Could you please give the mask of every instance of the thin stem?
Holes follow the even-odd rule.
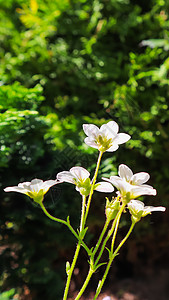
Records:
[[[80,233],[84,228],[85,224],[84,223],[85,212],[86,200],[86,196],[83,195],[82,206],[81,218],[80,229]]]
[[[78,300],[84,292],[89,282],[92,275],[95,271],[98,263],[103,252],[105,248],[105,246],[108,240],[113,233],[115,227],[117,222],[120,218],[122,213],[125,206],[125,204],[123,204],[120,209],[113,223],[111,228],[108,233],[104,241],[98,256],[93,266],[93,268],[90,267],[88,274],[84,283],[75,300]],[[99,239],[98,243],[97,243],[95,248],[91,255],[92,259],[94,259],[94,256],[97,251],[100,244],[103,238],[105,232],[108,226],[109,222],[110,221],[106,221],[106,222],[103,229]]]
[[[52,220],[57,222],[62,223],[66,225],[67,225],[67,222],[64,220],[54,217],[48,212],[43,204],[43,202],[41,202],[40,205],[45,214]],[[75,234],[77,235],[76,232]]]
[[[107,219],[104,225],[103,229],[101,233],[98,241],[92,253],[93,259],[94,257],[94,256],[96,253],[101,243],[105,233],[110,222],[111,221]]]
[[[96,300],[101,291],[101,290],[106,279],[110,268],[113,261],[117,253],[122,246],[128,238],[132,231],[134,227],[135,223],[133,221],[128,232],[124,238],[120,243],[118,247],[116,249],[114,253],[112,253],[112,255],[110,259],[108,264],[107,265],[105,272],[102,279],[99,283],[98,287],[96,291],[95,298],[94,296],[93,300]]]
[[[96,293],[93,299],[94,300],[96,300],[101,291],[102,287],[104,283],[108,273],[111,266],[112,261],[110,259],[109,262],[107,265],[105,272],[101,281],[99,281],[98,287],[96,291]]]
[[[121,219],[122,209],[121,212],[118,217],[116,223],[114,232],[111,245],[111,253],[113,253],[113,250],[116,237],[118,228],[119,227],[120,217]],[[124,209],[124,206],[121,207]]]
[[[75,300],[79,300],[80,298],[83,294],[92,276],[94,272],[95,271],[90,268],[88,274],[84,283],[80,291],[76,297]]]
[[[116,225],[117,221],[121,219],[120,218],[125,206],[125,204],[123,204],[120,209],[116,216],[116,217],[113,222],[111,229],[109,230],[105,239],[103,243],[98,256],[95,262],[95,266],[96,266],[100,259],[105,248],[107,242],[113,233]]]
[[[80,242],[81,242],[82,245],[89,255],[90,251],[91,252],[89,248],[87,246],[81,239],[73,228],[67,221],[54,217],[48,212],[42,202],[41,201],[40,205],[42,209],[46,215],[48,217],[52,220],[63,224],[67,226],[73,234],[78,240]]]
[[[88,199],[86,210],[85,215],[84,221],[85,223],[88,215],[88,214],[90,206],[93,193],[94,189],[94,187],[97,177],[100,164],[103,153],[104,152],[99,152],[99,156],[98,158],[96,167],[94,176],[92,182],[92,184],[90,192]]]
[[[83,294],[90,280],[90,279],[94,272],[94,271],[95,270],[90,267],[89,271],[84,283],[77,296],[75,299],[76,300],[80,299],[80,298]],[[102,241],[104,235],[110,222],[109,220],[106,220],[105,224],[98,241],[95,248],[94,249],[94,250],[91,255],[92,259],[93,260],[94,260],[94,256],[96,253],[100,245],[100,244]]]
[[[135,225],[135,222],[132,222],[132,223],[129,230],[127,234],[122,241],[121,241],[119,245],[114,252],[113,255],[115,257],[119,250],[123,245],[128,238],[132,231]]]
[[[77,261],[78,257],[82,242],[82,240],[79,240],[77,245],[76,248],[73,260],[69,271],[68,274],[67,280],[64,292],[63,300],[66,300],[68,295],[70,284],[73,272]],[[83,230],[85,225],[85,208],[86,200],[86,196],[83,196],[82,205],[81,219],[80,226],[80,234]]]
[[[66,284],[64,293],[63,300],[66,300],[68,295],[70,285],[72,274],[74,270],[76,263],[79,253],[81,245],[81,242],[78,242],[75,252],[74,257],[72,262],[71,267],[69,271]]]

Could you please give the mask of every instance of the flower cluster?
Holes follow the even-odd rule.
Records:
[[[117,194],[118,196],[116,200],[109,201],[107,198],[106,209],[106,217],[111,216],[111,220],[115,216],[119,208],[119,199],[121,199],[127,203],[129,211],[135,219],[140,220],[140,218],[145,216],[153,211],[163,211],[166,209],[162,207],[144,207],[145,204],[135,199],[143,195],[149,195],[156,196],[156,191],[152,186],[145,184],[151,176],[148,173],[144,172],[133,174],[132,170],[128,166],[121,164],[118,171],[118,176],[112,176],[109,178],[103,178],[104,181],[100,182],[94,184],[93,190],[106,193],[112,193],[115,186],[118,190]],[[90,173],[83,167],[76,166],[71,168],[69,171],[63,171],[57,174],[56,180],[51,180],[45,181],[38,179],[34,179],[30,182],[19,183],[18,186],[8,187],[3,190],[7,193],[12,191],[26,194],[36,202],[39,203],[43,201],[44,196],[51,187],[59,183],[65,182],[74,184],[78,192],[83,196],[88,196],[91,190],[92,184],[90,177]],[[87,136],[85,139],[85,143],[90,146],[97,149],[101,152],[113,152],[117,150],[120,144],[127,142],[132,137],[125,133],[118,133],[119,127],[115,121],[110,121],[99,128],[93,124],[83,124],[83,130]]]

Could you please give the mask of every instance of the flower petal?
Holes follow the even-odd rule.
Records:
[[[68,171],[61,171],[63,172],[59,172],[57,175],[57,180],[64,182],[66,182],[70,183],[75,184],[75,181],[73,175]]]
[[[95,190],[101,192],[106,192],[104,193],[109,192],[110,192],[110,193],[114,191],[114,188],[110,183],[106,182],[99,182],[95,185],[99,185],[98,184],[100,185],[96,187]]]
[[[145,188],[149,188],[153,189],[153,187],[149,185],[145,184],[140,185]]]
[[[18,192],[24,194],[25,194],[29,191],[28,190],[17,186],[12,186],[14,187],[7,187],[3,190],[6,192]]]
[[[119,128],[118,124],[114,121],[111,121],[106,124],[104,124],[100,127],[100,131],[105,134],[108,138],[108,139],[111,138],[115,137],[117,134],[119,130]]]
[[[84,141],[88,146],[98,149],[98,146],[94,139],[90,138],[91,137],[86,137]]]
[[[137,213],[140,211],[143,211],[144,209],[144,203],[138,200],[130,200],[130,201],[127,205],[130,210],[136,212],[134,213],[138,212]]]
[[[52,186],[62,182],[55,180],[48,180],[44,182],[42,186],[43,189],[45,193],[51,188],[49,187],[53,187]]]
[[[114,142],[116,142],[118,144],[122,144],[127,142],[131,137],[131,136],[125,133],[120,133],[118,134],[117,134],[114,140]]]
[[[121,193],[130,191],[130,184],[125,181],[117,176],[111,176],[110,179],[106,178],[102,178],[102,179],[107,181],[111,183],[113,183],[111,184],[117,188],[117,189],[121,191]]]
[[[150,176],[148,173],[144,172],[140,172],[135,174],[131,177],[131,183],[134,185],[141,185],[149,180]]]
[[[25,188],[29,188],[29,187],[31,183],[32,182],[22,182],[24,183],[20,183],[19,182],[18,187]]]
[[[86,135],[88,136],[92,136],[93,138],[97,138],[96,137],[99,133],[99,129],[96,125],[92,124],[83,124],[83,129]]]
[[[149,210],[151,212],[155,211],[159,211],[163,212],[167,209],[164,207],[157,207],[149,206],[151,207],[145,206],[145,210]]]
[[[77,166],[78,167],[73,167],[70,169],[70,173],[77,179],[81,181],[87,179],[90,175],[90,174],[85,168]]]
[[[32,185],[37,184],[42,184],[43,182],[43,180],[39,179],[36,178],[36,179],[31,180],[31,184],[34,184]]]
[[[38,193],[42,188],[43,190],[43,180],[37,179],[33,179],[31,182],[30,186],[28,187],[27,188],[32,191],[36,193]]]
[[[119,147],[118,144],[114,143],[111,147],[106,150],[106,152],[112,152],[116,151]]]
[[[127,180],[125,181],[130,181],[130,180],[133,175],[133,173],[129,167],[124,164],[122,164],[119,166],[119,170],[118,173],[121,178]]]
[[[131,192],[131,197],[135,198],[143,195],[150,195],[155,196],[157,192],[156,191],[156,190],[152,188],[147,188],[146,186],[146,188],[143,186],[137,186],[133,188],[132,188],[130,192]]]

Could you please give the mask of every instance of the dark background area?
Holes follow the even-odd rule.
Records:
[[[76,241],[67,229],[45,217],[39,207],[34,204],[24,195],[12,193],[4,193],[3,188],[36,178],[45,180],[54,179],[57,173],[63,170],[69,170],[72,166],[80,165],[88,169],[93,174],[97,158],[97,150],[87,147],[84,143],[85,134],[82,129],[82,123],[92,123],[99,126],[111,120],[117,121],[121,132],[129,133],[133,138],[114,153],[105,153],[99,173],[99,178],[117,174],[118,164],[123,163],[131,167],[134,173],[144,171],[151,174],[150,184],[157,189],[157,197],[144,197],[144,202],[148,205],[168,207],[169,199],[169,112],[168,108],[169,88],[168,74],[169,70],[169,21],[168,16],[169,4],[162,0],[139,1],[135,0],[96,0],[92,1],[82,0],[54,0],[12,0],[4,1],[0,0],[0,85],[0,178],[1,190],[0,213],[1,293],[6,292],[6,299],[34,300],[43,299],[61,299],[66,278],[65,269],[66,260],[71,261]],[[133,300],[169,300],[169,228],[168,224],[169,218],[168,209],[164,214],[158,213],[148,216],[137,225],[132,235],[115,261],[103,291],[107,291],[118,299]],[[51,188],[45,199],[46,208],[55,216],[65,218],[69,215],[73,228],[78,228],[82,201],[72,185],[64,184]],[[88,222],[89,228],[87,240],[91,246],[95,243],[104,223],[105,196],[95,192]],[[82,251],[78,261],[71,288],[71,298],[81,286],[87,271],[86,254]],[[103,272],[104,266],[94,275],[86,295],[87,299],[92,297],[90,293],[96,288],[98,280]],[[119,232],[119,242],[129,227],[129,217],[125,214]]]

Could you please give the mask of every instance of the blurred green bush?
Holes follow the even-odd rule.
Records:
[[[128,132],[133,138],[114,155],[106,154],[102,166],[103,174],[115,173],[119,163],[125,163],[135,171],[145,170],[151,173],[152,184],[159,191],[156,202],[166,205],[168,201],[169,159],[169,112],[168,108],[169,84],[168,74],[169,66],[168,50],[169,46],[169,23],[168,14],[169,4],[163,0],[138,1],[124,0],[71,0],[25,0],[0,0],[0,76],[1,80],[0,93],[0,170],[1,188],[37,177],[44,179],[54,178],[57,171],[69,169],[74,164],[80,164],[93,170],[96,157],[95,151],[82,144],[83,139],[82,124],[90,122],[100,125],[112,119],[118,123],[122,132]],[[74,241],[68,234],[67,230],[47,220],[37,208],[33,208],[31,202],[23,200],[23,195],[5,195],[1,191],[1,225],[2,255],[3,260],[1,282],[2,290],[15,287],[24,298],[24,286],[29,289],[33,299],[59,299],[63,285],[64,267],[59,257],[65,257],[66,249],[71,248]],[[78,197],[70,188],[66,191],[53,188],[46,200],[47,205],[55,215],[66,216],[68,211],[75,226],[77,226],[77,210],[80,206]],[[164,222],[158,230],[169,232]],[[93,225],[100,222],[96,216],[91,218]],[[100,209],[104,210],[103,203]]]
[[[0,300],[10,300],[11,299],[11,295],[12,297],[15,293],[15,291],[16,290],[12,289],[11,290],[4,292],[1,294],[0,295]]]

